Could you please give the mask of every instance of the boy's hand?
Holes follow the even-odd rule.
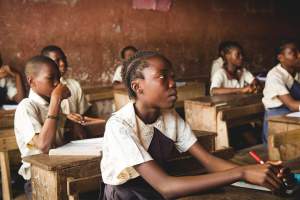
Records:
[[[14,78],[16,76],[16,72],[15,72],[7,65],[5,65],[1,67],[0,70],[0,78],[4,78],[5,77],[10,76]]]
[[[61,83],[59,83],[54,89],[51,94],[51,97],[56,97],[61,99],[65,99],[71,96],[71,93],[67,86]]]
[[[94,118],[85,116],[75,113],[71,113],[67,115],[67,117],[69,120],[82,125],[82,126],[86,126],[90,125],[99,124],[105,123],[105,120],[100,118]]]
[[[279,191],[283,187],[283,183],[282,179],[277,176],[280,169],[279,165],[274,165],[267,163],[265,164],[261,164],[245,166],[241,167],[242,169],[242,179],[248,182],[266,187],[275,192],[275,191]]]
[[[254,89],[249,85],[247,87],[246,85],[243,89],[242,87],[242,93],[246,94],[249,93],[253,93]]]

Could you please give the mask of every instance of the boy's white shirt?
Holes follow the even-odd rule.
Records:
[[[66,79],[62,77],[61,76],[60,82],[66,85],[69,89],[71,93],[71,95],[68,99],[64,99],[61,103],[61,107],[62,111],[64,114],[77,113],[82,115],[83,114],[88,110],[91,105],[90,105],[86,99],[79,82],[74,79],[69,79],[71,78]]]
[[[14,80],[12,79],[14,78],[8,77],[3,77],[5,78],[0,78],[0,87],[5,88],[7,88],[7,96],[9,100],[13,100],[13,98],[17,93],[16,85]]]
[[[271,69],[268,73],[266,78],[265,87],[263,91],[263,96],[264,94],[262,101],[266,109],[267,108],[274,108],[282,106],[283,104],[279,98],[277,96],[289,94],[289,90],[292,86],[294,82],[294,80],[299,81],[300,81],[300,74],[298,73],[297,72],[294,78],[287,70],[282,67],[280,63],[279,63]]]
[[[144,124],[135,114],[133,103],[130,102],[112,115],[112,116],[108,121],[105,129],[103,151],[101,163],[101,172],[104,183],[112,185],[119,185],[139,176],[138,172],[134,168],[133,166],[152,160],[152,158],[147,151],[151,142],[154,132],[154,127],[161,131],[164,135],[173,140],[176,147],[180,152],[186,152],[197,140],[190,127],[176,112],[175,110],[167,110],[163,111],[160,117],[152,124]]]
[[[30,90],[28,98],[23,99],[18,105],[15,113],[14,126],[14,130],[18,146],[21,153],[22,158],[27,156],[34,155],[42,153],[41,151],[32,145],[32,140],[35,135],[41,132],[44,123],[47,118],[48,111],[49,107],[49,103],[32,90]],[[59,114],[59,120],[57,125],[56,140],[54,146],[62,146],[64,139],[64,129],[65,119],[64,115]],[[19,173],[25,180],[29,180],[31,177],[30,168],[30,164],[22,161],[23,164],[19,170]]]
[[[122,71],[123,65],[118,65],[114,74],[112,82],[113,84],[115,81],[122,82]]]
[[[247,69],[243,68],[242,69],[243,71],[240,80],[234,79],[228,79],[225,69],[222,68],[215,72],[215,73],[211,81],[211,84],[210,91],[214,88],[218,88],[222,87],[227,88],[242,88],[246,86],[247,84],[251,84],[255,78]]]
[[[211,75],[210,79],[212,80],[213,77],[215,73],[216,72],[220,69],[222,69],[224,62],[222,57],[218,57],[220,58],[215,59],[212,64],[211,71]]]

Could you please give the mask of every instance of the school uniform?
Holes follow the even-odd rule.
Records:
[[[42,153],[39,149],[35,147],[32,141],[33,137],[41,132],[44,123],[47,118],[48,111],[49,107],[49,103],[36,93],[32,90],[30,90],[28,98],[23,99],[18,105],[15,113],[14,124],[14,130],[18,146],[21,153],[22,158],[27,156],[34,155]],[[60,146],[64,143],[64,125],[66,120],[64,116],[60,114],[58,122],[55,141],[52,147],[54,148]],[[26,180],[30,180],[31,176],[30,167],[30,163],[22,161],[22,165],[20,168],[18,173]]]
[[[114,74],[112,82],[113,82],[113,83],[117,81],[118,82],[122,82],[122,71],[123,65],[118,65]]]
[[[252,83],[255,78],[247,69],[243,68],[242,68],[240,73],[241,73],[239,80],[234,78],[230,78],[224,68],[222,68],[215,72],[215,73],[211,81],[211,85],[210,90],[211,90],[214,88],[242,88]]]
[[[70,91],[71,92],[71,96],[67,99],[64,99],[61,103],[61,107],[62,111],[64,114],[77,113],[83,115],[89,108],[91,106],[86,99],[83,92],[79,82],[74,79],[69,79],[71,78],[66,79],[62,77],[61,76],[60,82],[66,85]]]
[[[224,62],[222,57],[218,57],[220,58],[215,59],[212,64],[211,71],[211,81],[213,77],[213,75],[214,75],[217,70],[218,72],[218,70],[223,68]]]
[[[107,121],[104,137],[103,154],[101,164],[101,173],[103,181],[106,185],[104,195],[106,200],[137,199],[141,200],[148,199],[163,199],[161,195],[150,186],[139,174],[134,168],[134,166],[148,161],[155,160],[164,170],[168,170],[166,161],[182,152],[187,151],[197,140],[190,127],[183,119],[179,117],[175,110],[164,110],[156,121],[151,124],[146,124],[136,115],[133,103],[130,102],[112,115],[112,117]]]
[[[17,93],[16,84],[15,86],[15,81],[10,77],[3,77],[5,78],[0,78],[0,104],[5,102],[6,98],[8,98],[8,100],[13,100],[13,98]]]
[[[296,100],[300,100],[300,86],[299,82],[300,78],[300,74],[296,73],[294,77],[279,63],[269,71],[266,78],[265,87],[263,91],[263,97],[262,101],[264,105],[265,109],[264,123],[263,128],[263,142],[267,144],[268,130],[268,118],[272,116],[283,115],[291,112],[281,101],[278,96],[289,94]]]

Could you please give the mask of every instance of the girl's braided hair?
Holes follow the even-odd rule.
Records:
[[[144,68],[149,67],[149,63],[146,61],[150,58],[154,57],[158,57],[162,58],[165,62],[171,65],[171,63],[166,57],[159,53],[155,51],[139,51],[127,61],[123,61],[122,76],[123,82],[128,90],[129,97],[132,98],[136,98],[136,94],[134,90],[131,87],[131,82],[137,78],[144,79],[144,77],[142,72]]]

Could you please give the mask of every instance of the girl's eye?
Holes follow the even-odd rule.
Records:
[[[161,79],[165,79],[167,77],[164,75],[160,75],[159,78]]]

